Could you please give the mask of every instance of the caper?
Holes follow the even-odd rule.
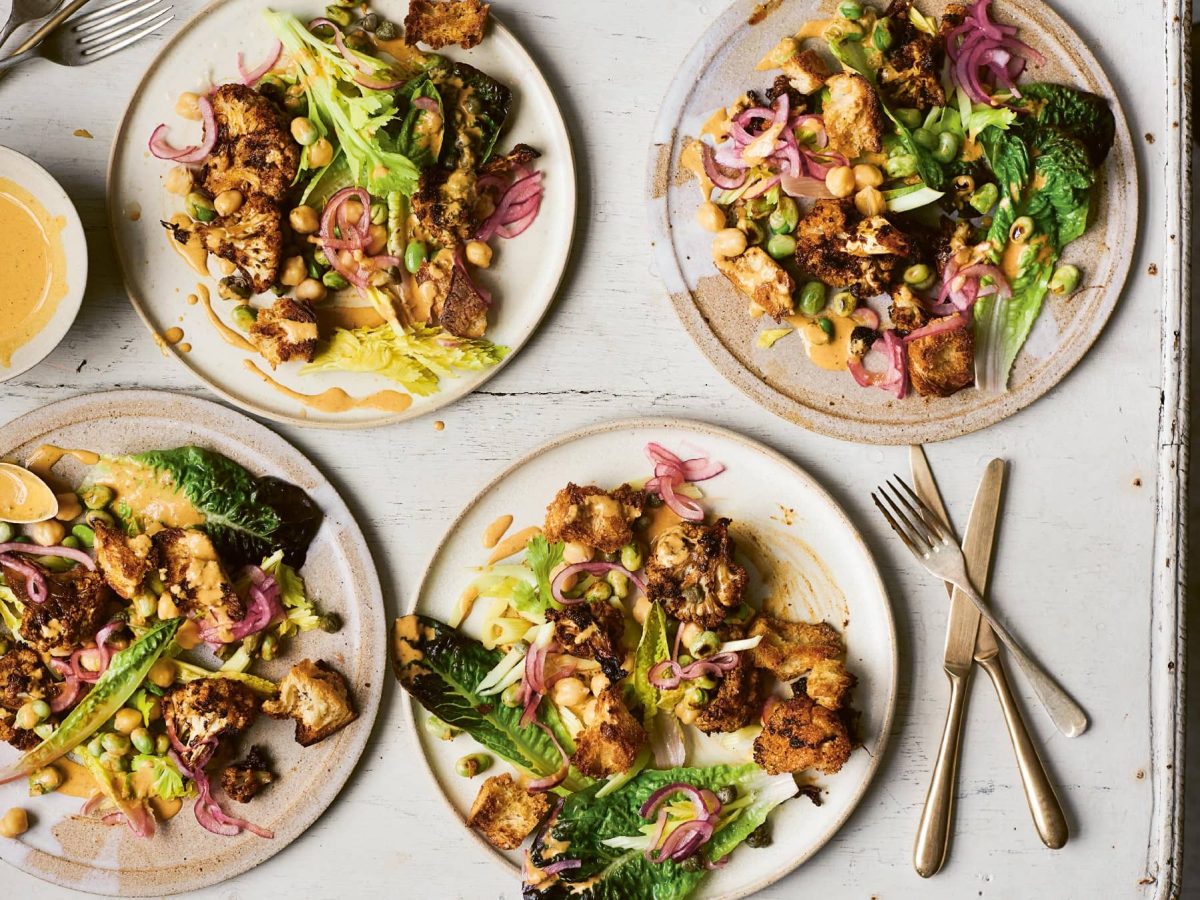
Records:
[[[1015,243],[1023,243],[1028,239],[1033,230],[1034,226],[1033,220],[1028,216],[1023,216],[1016,219],[1011,226],[1009,230],[1009,238]]]
[[[214,220],[217,215],[215,207],[211,199],[199,192],[193,191],[186,196],[185,203],[185,208],[188,214],[195,220],[206,223]]]
[[[635,572],[642,568],[644,561],[644,556],[640,545],[636,542],[632,542],[622,546],[620,553],[620,562],[623,567],[631,572]]]
[[[32,773],[29,778],[29,790],[30,796],[43,795],[57,790],[62,785],[62,776],[54,766],[47,766]]]
[[[843,18],[852,21],[856,21],[861,18],[863,11],[862,5],[856,0],[844,0],[838,7],[838,14]]]
[[[817,316],[826,306],[826,288],[824,284],[818,281],[810,281],[805,283],[800,293],[799,306],[802,313],[811,316]]]
[[[100,510],[107,506],[112,500],[114,496],[113,490],[106,485],[96,484],[81,489],[77,494],[87,510]]]
[[[959,175],[952,181],[952,187],[955,193],[961,195],[966,195],[972,193],[975,188],[975,182],[973,177],[969,175]]]
[[[957,158],[960,146],[957,136],[950,132],[942,132],[937,137],[937,142],[932,153],[933,157],[939,162],[947,164]]]
[[[325,9],[325,17],[331,21],[344,28],[350,25],[352,21],[351,13],[348,10],[337,5],[328,5]]]
[[[348,33],[345,38],[345,43],[350,49],[361,52],[365,52],[374,45],[369,34],[361,30],[355,30]]]
[[[872,42],[875,48],[880,51],[886,51],[892,47],[893,39],[888,19],[884,18],[877,23],[872,33]]]
[[[770,828],[767,823],[763,823],[750,834],[746,839],[746,844],[753,848],[763,848],[771,845],[773,841]]]
[[[328,633],[335,633],[341,630],[343,623],[341,616],[335,612],[326,612],[320,616],[319,625],[320,629]]]
[[[522,686],[519,682],[515,682],[506,687],[501,694],[501,701],[504,706],[510,708],[517,708],[523,706],[522,695]]]
[[[252,288],[248,280],[239,273],[221,278],[218,283],[218,296],[231,302],[245,301],[252,295]]]
[[[257,91],[270,99],[278,101],[283,98],[287,90],[287,86],[283,80],[277,76],[272,74],[267,74],[260,79],[256,87]]]
[[[471,778],[490,767],[492,763],[492,758],[489,754],[478,752],[463,756],[456,761],[456,773],[462,777]]]
[[[594,601],[603,601],[609,599],[612,595],[612,589],[606,580],[598,580],[588,587],[584,594],[584,599],[589,602]]]
[[[426,259],[427,255],[427,249],[425,243],[421,241],[411,240],[407,246],[404,255],[404,264],[409,273],[416,274]]]
[[[918,109],[907,107],[896,108],[894,112],[895,117],[906,127],[910,129],[915,129],[921,126],[923,119],[921,112]]]
[[[974,190],[967,198],[968,204],[981,214],[987,214],[996,204],[999,197],[999,189],[995,183],[987,183]]]
[[[832,322],[828,317],[823,316],[817,319],[817,325],[828,338],[831,339],[835,336],[835,327]]]
[[[799,208],[795,200],[787,196],[783,196],[769,216],[768,223],[770,230],[776,234],[789,234],[794,231],[799,219]]]
[[[840,290],[835,292],[830,298],[828,308],[833,315],[841,317],[846,317],[851,315],[856,309],[859,301],[853,292],[844,290]]]
[[[796,248],[796,240],[790,234],[773,234],[768,241],[766,248],[769,255],[773,258],[778,260],[789,258],[794,255]]]
[[[232,318],[235,325],[243,331],[249,331],[250,327],[256,322],[257,316],[257,310],[253,307],[243,304],[235,307],[232,312]]]
[[[328,288],[332,290],[343,290],[349,287],[349,282],[339,273],[336,270],[330,269],[323,274],[321,278],[322,283]]]
[[[380,17],[375,13],[369,13],[360,19],[358,24],[360,28],[369,33],[374,33],[380,23]]]
[[[1062,296],[1069,295],[1077,289],[1082,274],[1076,265],[1066,264],[1058,267],[1054,272],[1049,283],[1049,289],[1051,293]]]
[[[912,132],[912,137],[915,143],[929,150],[935,149],[938,145],[938,136],[933,132],[923,127],[919,127]]]
[[[917,167],[917,158],[911,154],[898,154],[889,157],[885,162],[884,167],[890,178],[906,178],[915,174]]]
[[[79,524],[72,527],[71,532],[73,537],[81,543],[85,547],[90,549],[94,546],[95,536],[94,530],[90,527],[84,524]]]
[[[929,265],[923,264],[915,264],[906,268],[903,274],[903,279],[904,283],[913,287],[920,287],[928,282],[931,282],[932,277],[932,272]]]
[[[102,522],[110,526],[115,524],[115,520],[113,516],[105,510],[99,509],[91,509],[84,515],[84,521],[94,528],[97,522]]]
[[[381,20],[378,24],[375,30],[375,35],[379,40],[386,41],[390,41],[395,39],[400,35],[397,26],[392,22],[388,20]]]
[[[716,790],[715,793],[719,801],[724,805],[734,802],[738,797],[738,791],[736,787],[732,785],[726,785]]]
[[[690,643],[688,649],[691,654],[695,657],[701,658],[709,656],[715,653],[721,642],[719,636],[714,632],[710,630],[705,630],[695,637]]]

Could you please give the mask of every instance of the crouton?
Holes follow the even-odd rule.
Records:
[[[93,525],[96,563],[109,587],[122,598],[130,601],[141,592],[143,581],[155,565],[156,556],[150,536],[143,534],[129,537],[119,528],[102,520],[96,520]]]
[[[733,732],[749,724],[759,713],[761,706],[760,677],[758,672],[744,654],[740,654],[737,666],[724,674],[712,699],[700,712],[694,723],[704,733]]]
[[[448,291],[436,309],[438,321],[447,332],[458,337],[474,339],[482,338],[486,333],[489,304],[472,283],[462,265],[456,265],[451,272]]]
[[[344,677],[321,659],[315,662],[305,659],[291,669],[279,684],[279,698],[263,703],[263,712],[276,719],[291,718],[295,719],[295,740],[302,746],[310,746],[335,733],[356,719],[358,715],[353,707],[348,686]]]
[[[539,151],[523,143],[517,143],[509,153],[502,155],[493,155],[480,169],[480,174],[505,176],[519,168],[527,166],[542,155]]]
[[[467,817],[467,825],[480,831],[487,841],[500,850],[514,850],[531,834],[553,805],[549,796],[544,793],[529,794],[509,773],[490,777],[483,783]]]
[[[217,144],[201,168],[201,182],[212,197],[226,190],[239,190],[245,195],[262,194],[273,201],[280,201],[290,188],[297,172],[301,148],[291,137],[281,112],[271,100],[247,86],[229,82],[217,88],[210,96],[218,128]]]
[[[479,224],[475,211],[477,195],[475,173],[467,169],[448,169],[444,167],[432,167],[422,172],[417,190],[411,198],[411,209],[420,230],[435,244],[443,248],[453,248],[469,240],[475,233]]]
[[[315,355],[318,338],[317,315],[308,302],[287,297],[277,299],[271,307],[260,309],[256,319],[249,329],[249,340],[274,370],[280,363],[298,359],[310,363]]]
[[[187,750],[185,763],[191,764],[212,751],[208,749],[212,742],[234,737],[248,729],[258,714],[258,699],[251,689],[238,680],[221,677],[205,677],[170,688],[162,698],[162,714],[165,723]]]
[[[250,283],[254,291],[260,293],[266,291],[275,283],[281,259],[283,242],[282,215],[274,202],[262,194],[250,194],[235,212],[218,218],[210,223],[194,223],[189,226],[162,223],[171,230],[176,241],[186,244],[193,234],[197,235],[205,249],[210,253],[235,264]]]
[[[834,774],[842,768],[852,752],[853,742],[844,721],[838,714],[819,705],[806,695],[799,695],[774,705],[761,733],[754,741],[754,760],[771,775],[815,769],[825,774]]]
[[[10,587],[24,606],[19,635],[33,648],[47,654],[64,655],[75,651],[94,638],[95,633],[107,622],[112,597],[101,575],[79,565],[65,573],[46,573],[48,596],[43,603],[34,602],[25,594],[24,579],[11,579]]]
[[[0,708],[13,712],[17,711],[27,702],[47,699],[55,692],[54,681],[38,653],[26,646],[17,645],[0,657]]]
[[[248,803],[267,785],[271,783],[274,779],[261,747],[254,745],[243,761],[231,764],[223,769],[221,775],[221,784],[226,794],[237,802]]]
[[[871,84],[862,75],[841,73],[831,76],[825,83],[830,95],[822,107],[825,127],[829,140],[828,148],[852,160],[867,152],[878,152],[882,150],[883,118],[878,99]]]
[[[574,542],[605,552],[615,552],[633,540],[632,522],[642,515],[646,502],[646,494],[623,485],[612,491],[606,491],[596,486],[580,486],[570,483],[560,490],[547,508],[544,530],[546,538],[551,541]]]
[[[922,396],[947,397],[974,383],[974,350],[972,329],[968,326],[916,338],[907,343],[908,371],[914,389]],[[930,325],[947,320],[943,319],[932,319]]]
[[[732,283],[735,288],[749,298],[767,314],[777,319],[792,313],[794,309],[792,295],[795,285],[790,275],[760,247],[751,247],[737,257],[718,257],[715,261],[716,267]]]
[[[799,51],[784,61],[779,67],[795,90],[806,95],[814,93],[822,88],[831,75],[830,70],[823,57],[812,48]]]
[[[614,684],[627,675],[621,664],[623,654],[620,643],[624,628],[624,615],[607,601],[573,603],[560,610],[546,609],[546,618],[555,624],[555,636],[566,652],[572,655],[597,661],[606,677]]]
[[[805,271],[831,286],[856,288],[860,295],[871,296],[881,293],[889,284],[902,256],[909,248],[908,239],[885,217],[860,217],[851,200],[821,199],[799,221],[795,232],[797,264]]]
[[[596,699],[596,719],[576,736],[576,753],[571,757],[575,768],[585,775],[599,778],[628,771],[647,742],[647,735],[641,724],[628,710],[622,700],[618,688],[609,686]]]
[[[791,622],[763,614],[755,618],[749,633],[751,637],[762,636],[760,643],[749,651],[751,660],[755,666],[769,671],[782,681],[791,681],[809,672],[821,660],[839,658],[844,654],[844,647],[840,634],[828,623],[815,623]]]
[[[206,533],[197,529],[170,528],[157,532],[152,539],[159,558],[159,576],[176,605],[182,610],[199,619],[207,617],[219,627],[242,619],[245,614],[245,606],[225,572],[212,542]]]
[[[805,680],[805,692],[813,701],[827,709],[835,711],[843,709],[847,704],[850,694],[857,682],[856,676],[848,671],[843,662],[837,659],[822,659],[815,662]]]
[[[747,572],[734,561],[735,544],[728,532],[729,519],[722,518],[710,525],[686,522],[665,530],[654,539],[645,568],[648,596],[651,602],[661,602],[669,614],[683,622],[692,622],[706,628],[713,628],[720,624],[729,612],[740,604],[747,584]]]
[[[490,7],[490,3],[482,3],[477,0],[410,0],[409,8],[404,23],[407,43],[414,45],[421,42],[436,50],[451,44],[457,44],[464,49],[469,49],[481,43]]]

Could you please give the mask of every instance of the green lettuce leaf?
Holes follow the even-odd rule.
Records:
[[[0,583],[0,621],[15,637],[19,637],[19,629],[24,610],[24,605],[7,584]]]
[[[980,138],[989,166],[994,174],[1000,191],[1000,197],[988,235],[997,255],[1007,241],[1010,228],[1019,214],[1017,210],[1022,203],[1024,192],[1030,181],[1032,168],[1029,150],[1021,136],[1015,132],[988,129],[981,133]]]
[[[398,142],[400,149],[421,169],[435,165],[442,152],[445,132],[445,115],[441,95],[433,81],[428,77],[422,77],[406,89],[410,107],[401,127]],[[437,114],[413,104],[412,100],[423,98],[433,100],[437,105]],[[435,121],[443,124],[434,127]]]
[[[1042,231],[1050,237],[1058,250],[1086,232],[1095,175],[1089,163],[1087,150],[1081,142],[1065,133],[1051,129],[1040,129],[1035,132],[1033,144],[1035,179],[1023,211],[1040,223]]]
[[[445,167],[474,169],[490,157],[508,116],[511,103],[511,90],[485,73],[467,64],[442,59],[428,71],[444,100],[447,131],[440,162]]]
[[[529,541],[526,548],[525,563],[537,580],[537,602],[540,612],[544,612],[553,602],[550,575],[554,568],[563,562],[565,546],[562,542],[551,543],[540,533]]]
[[[979,389],[995,393],[1005,390],[1013,363],[1040,313],[1057,257],[1045,233],[1033,235],[1019,260],[1017,277],[1011,281],[1012,296],[1003,301],[991,296],[982,298],[974,305],[974,336],[976,347],[976,378]]]
[[[1107,99],[1098,95],[1062,85],[1043,83],[1021,84],[1022,97],[1018,102],[1020,109],[1031,114],[1040,126],[1056,129],[1079,141],[1087,149],[1090,168],[1097,168],[1110,152],[1115,136],[1115,119]]]
[[[678,704],[683,692],[682,687],[669,691],[660,690],[649,682],[649,672],[657,663],[670,658],[670,652],[666,616],[661,604],[654,602],[648,612],[634,658],[634,670],[630,679],[630,685],[634,695],[642,705],[644,724],[648,727],[659,709],[671,709]]]

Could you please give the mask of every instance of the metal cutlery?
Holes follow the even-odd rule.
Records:
[[[899,476],[894,477],[904,491],[889,481],[892,495],[882,486],[872,494],[872,499],[892,528],[926,569],[941,580],[953,583],[973,604],[1014,658],[1058,730],[1067,737],[1077,736],[1087,729],[1088,720],[1083,710],[1025,650],[986,606],[967,576],[962,550],[932,512]]]
[[[943,664],[952,688],[947,717],[914,847],[914,869],[925,878],[942,869],[948,852],[966,693],[974,657],[988,672],[998,694],[1015,753],[1024,790],[1039,836],[1047,846],[1057,849],[1065,844],[1069,834],[1064,815],[1009,688],[994,636],[968,598],[947,582],[951,605]],[[962,547],[969,577],[985,591],[1004,476],[1004,461],[994,459],[986,468],[975,497]],[[953,535],[952,527],[922,447],[910,447],[910,464],[915,491]]]
[[[1,47],[11,34],[19,27],[49,15],[57,8],[61,0],[14,0],[8,18],[0,32],[0,45]]]
[[[16,54],[0,60],[0,72],[36,56],[40,56],[61,65],[76,66],[94,62],[126,48],[152,33],[173,19],[173,6],[164,0],[123,0],[74,18],[63,28],[56,27],[88,0],[73,1],[46,23],[20,47]]]

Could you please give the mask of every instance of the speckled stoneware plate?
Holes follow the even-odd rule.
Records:
[[[1132,261],[1137,222],[1138,186],[1132,141],[1114,88],[1085,43],[1051,8],[1036,0],[996,0],[993,17],[1019,26],[1021,38],[1047,56],[1046,65],[1031,68],[1025,77],[1070,84],[1109,98],[1116,120],[1116,142],[1102,170],[1096,213],[1087,234],[1067,247],[1063,261],[1077,263],[1084,273],[1082,289],[1068,299],[1049,297],[1029,339],[1018,358],[1006,394],[987,394],[970,387],[949,398],[895,398],[881,390],[859,388],[848,373],[818,369],[791,337],[769,349],[759,349],[754,341],[763,324],[746,314],[747,301],[713,267],[710,250],[712,236],[696,223],[695,214],[701,199],[696,183],[679,164],[685,141],[695,137],[712,112],[749,87],[768,88],[772,74],[755,72],[755,63],[785,35],[795,33],[804,22],[833,15],[837,0],[785,0],[781,3],[737,0],[715,21],[682,64],[665,98],[653,135],[647,189],[652,238],[658,268],[684,327],[719,371],[762,406],[800,425],[838,438],[860,442],[903,444],[943,440],[987,427],[1024,408],[1056,385],[1080,360],[1097,337],[1116,304]],[[922,11],[941,14],[942,0],[920,0]]]
[[[701,423],[666,418],[605,423],[566,435],[520,459],[486,486],[452,525],[426,570],[412,611],[446,619],[488,553],[480,543],[486,527],[502,515],[515,517],[508,534],[543,522],[547,503],[569,481],[610,486],[651,474],[643,447],[654,440],[687,456],[699,451],[727,465],[726,472],[702,485],[706,510],[734,520],[733,531],[751,574],[750,595],[763,598],[782,616],[809,621],[825,620],[842,629],[848,645],[848,666],[859,676],[854,705],[862,711],[864,745],[836,776],[819,778],[824,803],[819,808],[802,799],[786,803],[772,814],[774,843],[766,849],[739,848],[729,865],[704,881],[697,897],[740,898],[779,880],[809,858],[837,832],[860,801],[882,757],[892,725],[897,677],[896,641],[891,607],[873,558],[851,521],[817,482],[783,455],[733,432]],[[483,778],[468,780],[454,774],[455,760],[472,749],[473,741],[464,735],[451,742],[440,741],[421,726],[427,713],[407,695],[405,701],[421,751],[437,786],[457,815],[464,819]],[[692,730],[690,759],[701,764],[748,760],[748,746],[733,756],[718,741]],[[519,853],[505,854],[492,850],[518,880]],[[757,570],[774,572],[764,585]],[[502,761],[487,774],[509,770]],[[477,638],[470,616],[464,628]]]
[[[155,838],[141,841],[125,827],[108,827],[95,820],[78,818],[80,799],[52,794],[30,800],[24,780],[0,787],[0,807],[22,806],[31,812],[31,829],[18,840],[0,841],[0,858],[28,873],[56,884],[89,892],[127,896],[159,896],[209,886],[246,871],[273,856],[299,837],[331,804],[351,774],[367,742],[379,705],[385,661],[385,624],[380,584],[362,533],[340,497],[319,470],[287,442],[264,427],[216,403],[169,393],[150,391],[118,391],[78,397],[47,406],[0,427],[0,458],[21,463],[41,443],[113,453],[137,452],[192,443],[219,451],[259,475],[271,474],[303,487],[326,515],[302,570],[308,589],[324,608],[341,614],[345,626],[335,635],[316,630],[297,637],[282,658],[260,665],[262,675],[278,680],[301,658],[325,659],[346,675],[361,716],[335,736],[303,749],[293,739],[293,723],[260,716],[249,735],[269,748],[279,780],[244,809],[233,811],[276,833],[269,841],[247,833],[231,839],[208,833],[195,821],[188,800],[178,816],[161,825]],[[54,469],[69,481],[83,470],[70,468],[66,458]],[[10,762],[16,753],[4,744],[0,760]]]
[[[164,352],[220,396],[245,409],[281,422],[327,428],[387,425],[432,412],[475,390],[508,363],[529,339],[552,302],[570,254],[576,210],[575,169],[569,137],[553,93],[534,61],[509,30],[492,16],[484,42],[469,51],[449,46],[444,54],[482,69],[513,89],[513,105],[500,148],[522,141],[540,150],[546,192],[537,221],[517,239],[497,242],[494,265],[479,277],[496,297],[487,337],[512,351],[501,363],[487,370],[443,378],[437,394],[417,398],[401,413],[359,408],[339,413],[321,412],[269,386],[243,364],[252,357],[271,372],[257,355],[227,344],[209,321],[203,304],[188,304],[188,296],[196,294],[197,276],[170,246],[161,221],[183,210],[180,198],[165,191],[163,181],[172,165],[149,155],[147,140],[158,123],[169,122],[176,145],[198,141],[201,127],[178,117],[173,110],[180,92],[201,90],[208,84],[237,81],[236,56],[240,50],[250,66],[265,58],[275,40],[261,10],[291,11],[305,20],[322,15],[326,4],[312,0],[282,0],[276,3],[219,0],[209,5],[166,44],[136,90],[114,139],[108,177],[108,204],[113,237],[130,300]],[[299,363],[282,366],[272,375],[286,387],[310,396],[338,386],[357,399],[384,389],[404,390],[383,376],[349,373],[298,374]],[[405,0],[381,0],[372,7],[387,18],[402,23],[407,6]],[[215,312],[228,324],[233,305],[216,297],[216,275],[209,279]],[[184,330],[183,340],[170,346],[160,336],[175,326]]]

